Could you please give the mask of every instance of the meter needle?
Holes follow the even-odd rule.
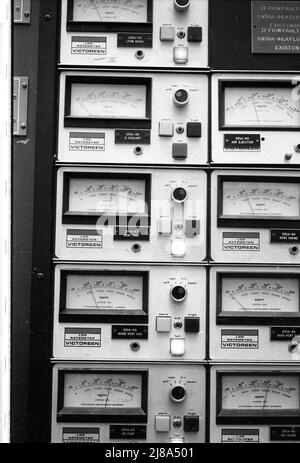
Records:
[[[98,310],[98,305],[96,300],[92,286],[90,286],[91,293],[95,304],[95,306]]]
[[[96,0],[92,0],[92,1],[94,5],[98,16],[100,21],[102,21],[102,18],[99,11],[99,8],[97,7]]]
[[[255,215],[254,210],[253,209],[249,198],[247,198],[247,200],[251,209],[252,214]]]
[[[106,408],[108,403],[109,396],[111,389],[113,378],[112,378],[108,380],[109,385],[107,393],[107,395],[104,408]]]
[[[253,105],[255,110],[256,118],[258,125],[259,127],[260,125],[259,116],[257,108],[255,101],[253,101]]]
[[[239,301],[235,296],[232,296],[232,299],[238,303],[243,310],[247,311],[247,310]]]
[[[266,393],[263,404],[263,408],[264,410],[267,402],[267,400],[268,394],[270,390],[271,382],[271,380],[268,380],[268,383]]]

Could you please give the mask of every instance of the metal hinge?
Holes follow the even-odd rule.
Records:
[[[28,77],[21,76],[23,77],[14,77],[13,80],[13,135],[18,136],[27,136],[27,122],[28,100]]]
[[[14,0],[14,6],[13,19],[14,23],[19,24],[30,24],[31,20],[31,0]]]

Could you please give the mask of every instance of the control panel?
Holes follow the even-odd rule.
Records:
[[[300,270],[296,267],[230,267],[212,267],[210,275],[210,305],[211,320],[210,333],[211,359],[226,361],[277,361],[300,362]]]
[[[217,262],[266,263],[285,263],[296,264],[300,262],[299,246],[300,232],[300,187],[299,172],[287,170],[283,171],[243,170],[217,170],[212,173],[212,259]]]
[[[206,257],[206,173],[200,170],[157,169],[149,170],[110,168],[87,168],[65,167],[58,169],[57,186],[56,231],[56,257],[69,260],[104,261],[188,262],[201,261]]]
[[[55,358],[97,360],[149,360],[153,358],[161,360],[205,360],[206,292],[206,273],[204,267],[178,266],[74,265],[56,265],[55,282],[53,354]]]
[[[208,64],[208,0],[62,0],[60,64],[78,66],[79,65],[119,67],[124,66],[129,67],[194,68],[206,68]]]
[[[215,365],[211,367],[211,396],[210,405],[211,409],[210,420],[211,443],[295,443],[300,441],[300,407],[299,403],[300,389],[300,366],[280,365],[242,365],[232,364],[230,365]]]
[[[186,74],[151,74],[99,72],[80,73],[72,71],[62,73],[60,79],[60,90],[58,152],[58,161],[75,163],[140,164],[159,164],[197,165],[207,163],[208,135],[208,79],[206,75]]]
[[[132,443],[136,442],[187,443],[204,442],[205,436],[205,367],[200,365],[182,365],[152,364],[85,364],[68,364],[55,364],[53,371],[52,443]]]
[[[295,164],[300,164],[300,75],[264,74],[214,74],[212,81],[212,129],[213,133],[212,142],[212,158],[214,163],[231,164],[280,164],[284,165]]]

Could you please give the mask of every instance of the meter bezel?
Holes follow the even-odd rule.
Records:
[[[139,271],[103,270],[73,270],[69,269],[60,271],[60,287],[59,310],[59,322],[84,323],[135,323],[139,324],[148,323],[149,303],[149,272],[145,271]],[[141,310],[127,311],[125,309],[113,311],[114,310],[84,309],[68,309],[66,306],[67,282],[67,275],[87,276],[90,275],[102,277],[100,275],[111,276],[137,276],[142,277],[142,306]]]
[[[74,0],[67,0],[67,19],[66,30],[69,32],[106,32],[110,33],[119,32],[146,33],[153,33],[153,0],[146,0],[147,4],[147,22],[115,22],[105,21],[101,22],[95,21],[74,21],[73,18],[74,4]]]
[[[230,272],[216,271],[216,325],[275,325],[284,325],[300,326],[300,274],[286,273],[270,273],[236,272]],[[224,277],[230,277],[242,279],[252,278],[253,277],[270,279],[271,277],[285,279],[292,278],[298,280],[299,290],[299,310],[298,314],[291,312],[286,312],[282,313],[274,312],[272,315],[270,312],[256,311],[239,312],[235,311],[222,311],[222,285]]]
[[[128,221],[134,217],[136,223],[141,222],[141,227],[150,227],[151,219],[151,174],[143,173],[123,173],[118,172],[114,173],[108,172],[63,172],[63,193],[62,216],[62,224],[91,224],[96,225],[98,218],[102,215],[104,215],[108,222],[110,220],[114,221],[114,226],[123,226],[124,219]],[[89,179],[97,179],[128,180],[145,180],[145,207],[148,212],[143,214],[122,214],[124,213],[109,214],[105,212],[98,211],[94,213],[87,213],[83,211],[71,212],[69,210],[69,190],[70,180],[74,178]]]
[[[148,401],[148,370],[136,370],[90,369],[78,369],[74,370],[68,369],[61,369],[58,371],[57,404],[57,422],[61,422],[65,423],[69,422],[100,423],[147,423]],[[141,402],[141,407],[137,408],[113,408],[105,409],[98,407],[64,407],[64,383],[66,374],[121,374],[119,375],[137,374],[141,375],[142,379]]]
[[[282,412],[270,410],[243,410],[227,409],[226,411],[222,409],[222,380],[224,376],[234,376],[238,377],[243,376],[260,376],[264,375],[269,376],[296,376],[299,380],[299,389],[300,387],[300,373],[296,372],[281,370],[272,371],[264,370],[239,370],[231,371],[216,371],[216,424],[238,424],[242,425],[247,424],[252,424],[256,425],[265,424],[300,424],[300,405],[298,409],[283,410]]]
[[[298,183],[300,188],[300,182],[299,178],[295,177],[265,176],[233,175],[218,175],[217,223],[217,226],[225,228],[261,228],[265,229],[276,228],[282,228],[282,226],[286,229],[290,228],[295,229],[300,228],[300,202],[299,205],[299,216],[295,218],[284,216],[280,217],[274,216],[227,216],[223,215],[223,184],[226,182],[262,183],[266,184],[271,183]]]
[[[225,124],[225,88],[231,87],[244,88],[263,88],[267,87],[274,88],[290,88],[291,90],[299,84],[297,83],[293,84],[293,80],[277,80],[273,79],[267,80],[246,80],[224,79],[220,79],[219,82],[219,130],[222,131],[288,131],[300,131],[300,127],[292,126],[262,126],[264,125],[256,126],[253,125],[249,126],[245,125],[231,126]]]
[[[152,78],[144,77],[136,77],[112,76],[108,75],[104,76],[88,75],[65,75],[65,91],[64,114],[64,127],[102,128],[137,129],[151,129],[152,101]],[[72,116],[71,112],[72,84],[100,84],[132,85],[141,85],[146,87],[145,114],[144,118],[130,118],[126,119],[118,118],[89,116],[91,117]]]

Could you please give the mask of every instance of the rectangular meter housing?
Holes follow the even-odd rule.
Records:
[[[206,271],[204,267],[184,266],[163,266],[77,265],[57,265],[55,272],[54,326],[53,351],[54,358],[97,360],[146,360],[152,358],[160,360],[205,360],[206,297]]]
[[[98,72],[89,73],[63,72],[60,78],[60,100],[58,148],[58,160],[62,162],[82,163],[123,164],[157,164],[198,165],[207,163],[208,134],[208,77],[203,75],[175,73],[171,74],[130,73]]]
[[[214,261],[218,262],[265,263],[279,263],[296,264],[300,262],[299,246],[300,234],[300,187],[299,172],[294,170],[277,171],[259,170],[232,170],[220,171],[216,170],[212,174],[212,240],[213,244],[211,254]]]
[[[213,75],[212,96],[213,107],[212,112],[212,161],[217,164],[272,164],[291,165],[300,164],[300,75],[260,74],[233,74],[229,76],[224,74],[217,74]]]
[[[52,443],[116,443],[147,442],[192,443],[205,441],[205,384],[206,374],[204,365],[184,364],[170,365],[150,363],[84,364],[69,363],[55,365],[53,369],[52,420]]]
[[[299,362],[300,356],[300,270],[296,267],[258,267],[230,267],[212,267],[210,275],[210,311],[211,315],[210,338],[210,358],[214,360],[231,361],[280,361]]]
[[[62,0],[61,33],[61,44],[60,61],[61,65],[84,66],[134,67],[139,68],[151,67],[170,68],[208,68],[208,0],[96,0],[92,2],[88,0]]]
[[[90,168],[64,167],[58,169],[57,186],[56,232],[56,257],[60,259],[90,261],[174,262],[198,262],[204,260],[206,255],[206,172],[199,170],[160,169],[144,170],[124,168]]]
[[[210,443],[300,443],[300,367],[284,364],[273,365],[241,364],[222,365],[218,364],[211,367],[210,417]]]

